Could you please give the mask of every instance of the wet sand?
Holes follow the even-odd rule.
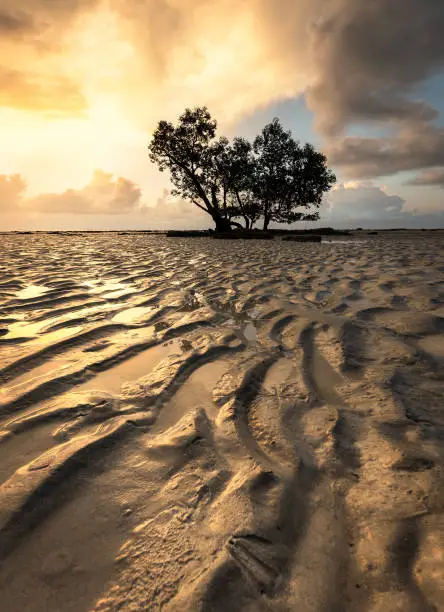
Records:
[[[444,611],[444,243],[442,237],[427,232],[420,236],[361,236],[318,244],[171,238],[138,234],[0,235],[0,607],[9,612],[146,610],[347,611]]]

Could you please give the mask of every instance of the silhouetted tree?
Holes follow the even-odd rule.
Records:
[[[322,201],[322,196],[335,184],[336,178],[326,165],[326,157],[321,153],[316,151],[312,145],[307,144],[303,147],[293,139],[291,131],[285,131],[277,118],[270,122],[255,139],[253,146],[256,159],[253,186],[254,198],[261,203],[261,216],[263,216],[263,230],[267,229],[270,222],[290,223],[300,220],[315,220],[319,218],[318,209]],[[312,211],[302,211],[297,209],[309,209],[312,206]]]
[[[220,171],[226,178],[227,199],[228,203],[227,214],[230,220],[237,218],[242,218],[245,224],[245,229],[251,229],[255,221],[259,220],[260,214],[260,204],[255,200],[253,192],[253,185],[255,161],[252,146],[250,142],[243,138],[236,137],[231,144],[227,142],[225,147],[223,159],[221,159]]]
[[[212,217],[218,231],[227,231],[231,230],[231,224],[224,211],[224,178],[218,170],[217,157],[221,155],[228,141],[225,139],[215,140],[217,122],[212,119],[207,107],[198,107],[194,109],[187,109],[179,118],[177,127],[166,121],[160,121],[154,133],[149,148],[149,154],[150,160],[158,164],[160,171],[169,170],[174,189],[172,194],[189,200]]]
[[[212,217],[217,231],[230,231],[232,226],[243,227],[234,219],[243,219],[246,229],[251,229],[258,218],[263,217],[265,231],[271,221],[289,223],[299,220],[314,220],[319,218],[318,210],[324,192],[328,191],[335,182],[335,175],[326,168],[326,157],[307,144],[303,148],[293,138],[290,132],[283,129],[277,118],[265,127],[252,144],[243,138],[236,138],[230,143],[226,137],[216,138],[216,123],[205,106],[192,109],[185,109],[176,126],[166,121],[160,121],[148,148],[151,161],[157,163],[161,171],[169,170],[174,188],[172,194],[189,200]]]

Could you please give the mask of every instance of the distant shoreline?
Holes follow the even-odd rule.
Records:
[[[315,234],[323,236],[350,236],[383,235],[398,234],[423,235],[429,233],[437,234],[444,233],[444,228],[423,228],[419,229],[401,228],[369,229],[344,229],[322,228],[312,228],[310,229],[272,229],[265,232],[262,230],[235,230],[230,233],[234,236],[241,235],[247,237],[262,236],[266,235],[270,236],[307,235]],[[30,235],[34,234],[63,235],[104,234],[131,235],[143,234],[158,235],[163,235],[171,237],[204,237],[219,236],[214,230],[160,230],[138,229],[120,229],[118,230],[18,230],[0,231],[0,235]]]

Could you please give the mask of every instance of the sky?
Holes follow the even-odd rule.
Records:
[[[55,0],[0,0],[0,229],[152,229],[211,226],[211,220],[190,204],[170,198],[168,177],[148,161],[147,146],[159,120],[176,120],[185,107],[207,105],[223,134],[252,138],[276,115],[300,142],[313,142],[327,157],[339,180],[322,205],[320,224],[338,227],[444,227],[444,3],[440,0],[374,0],[368,3],[351,0]]]

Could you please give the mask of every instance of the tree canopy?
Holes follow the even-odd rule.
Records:
[[[336,181],[336,176],[327,167],[326,157],[309,144],[302,146],[293,137],[291,132],[284,129],[277,118],[265,126],[252,144],[247,139],[236,137],[231,142],[226,138],[216,136],[217,124],[205,106],[192,109],[188,109],[180,116],[176,126],[166,121],[159,122],[148,148],[150,160],[158,165],[160,171],[168,170],[174,187],[173,194],[192,202],[211,216],[218,231],[230,231],[233,226],[242,227],[240,220],[244,222],[246,229],[251,229],[259,219],[263,218],[263,228],[267,229],[270,222],[291,223],[300,220],[318,220],[323,194],[329,191]]]

